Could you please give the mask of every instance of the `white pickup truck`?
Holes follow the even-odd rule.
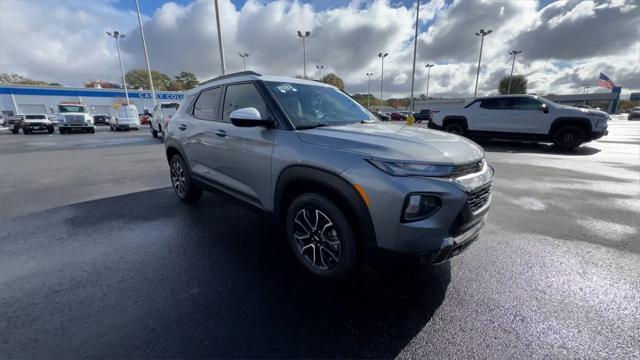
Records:
[[[163,133],[163,131],[167,126],[172,116],[176,113],[178,108],[180,104],[176,102],[165,102],[155,105],[152,116],[150,123],[151,131],[153,138],[158,137],[158,134]]]
[[[447,109],[433,114],[428,127],[462,135],[469,136],[531,140],[543,142],[553,142],[557,147],[569,149],[575,148],[586,142],[600,138],[608,134],[607,128],[609,116],[606,112],[590,109],[583,109],[559,104],[540,96],[528,95],[505,95],[477,98],[463,108],[455,109]]]

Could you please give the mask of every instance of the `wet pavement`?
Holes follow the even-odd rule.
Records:
[[[171,191],[162,142],[146,132],[16,136],[0,136],[0,358],[154,357],[295,358],[373,357],[432,358],[638,358],[640,349],[640,122],[611,122],[609,136],[567,154],[547,145],[497,141],[481,142],[497,175],[490,219],[479,240],[463,254],[447,263],[411,272],[379,273],[366,269],[347,285],[321,282],[306,274],[294,261],[286,242],[263,213],[210,193],[192,208],[178,202]]]

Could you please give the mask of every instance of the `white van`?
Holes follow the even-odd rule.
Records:
[[[140,126],[139,114],[135,105],[123,105],[117,109],[111,117],[110,123],[110,127],[111,131],[127,130],[132,129],[139,130]]]

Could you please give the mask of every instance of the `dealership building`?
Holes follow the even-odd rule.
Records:
[[[81,102],[88,106],[92,114],[110,114],[114,108],[126,102],[124,89],[81,88],[63,87],[37,86],[5,85],[0,85],[0,110],[4,115],[23,114],[56,114],[58,104],[62,102]],[[152,95],[150,91],[134,90],[128,90],[130,103],[136,106],[140,114],[146,109],[151,113],[153,106]],[[184,92],[156,91],[156,102],[180,102],[184,96]]]

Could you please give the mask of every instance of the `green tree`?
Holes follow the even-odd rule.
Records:
[[[148,79],[148,75],[147,70],[141,69],[132,69],[125,74],[125,77],[128,87],[136,89],[141,88],[146,89],[150,89],[150,85]],[[167,90],[169,85],[172,81],[170,77],[165,74],[159,72],[153,69],[151,72],[155,90]]]
[[[62,87],[63,85],[59,83],[55,82],[52,82],[47,85],[49,86]]]
[[[334,73],[330,73],[322,77],[321,82],[332,85],[336,87],[341,90],[344,90],[344,83],[342,79],[335,74]]]
[[[528,81],[524,75],[515,75],[512,77],[511,88],[510,94],[527,94],[527,85]],[[498,88],[499,93],[504,95],[508,93],[509,85],[509,76],[505,76],[500,80]]]
[[[194,74],[190,72],[182,71],[180,74],[174,77],[175,79],[172,83],[176,81],[181,85],[181,89],[178,90],[188,90],[198,86],[199,82],[197,78]],[[173,84],[173,87],[178,87],[177,84]]]
[[[0,83],[12,84],[25,85],[48,85],[48,82],[38,80],[34,80],[30,79],[18,74],[14,74],[2,73],[0,76]]]

